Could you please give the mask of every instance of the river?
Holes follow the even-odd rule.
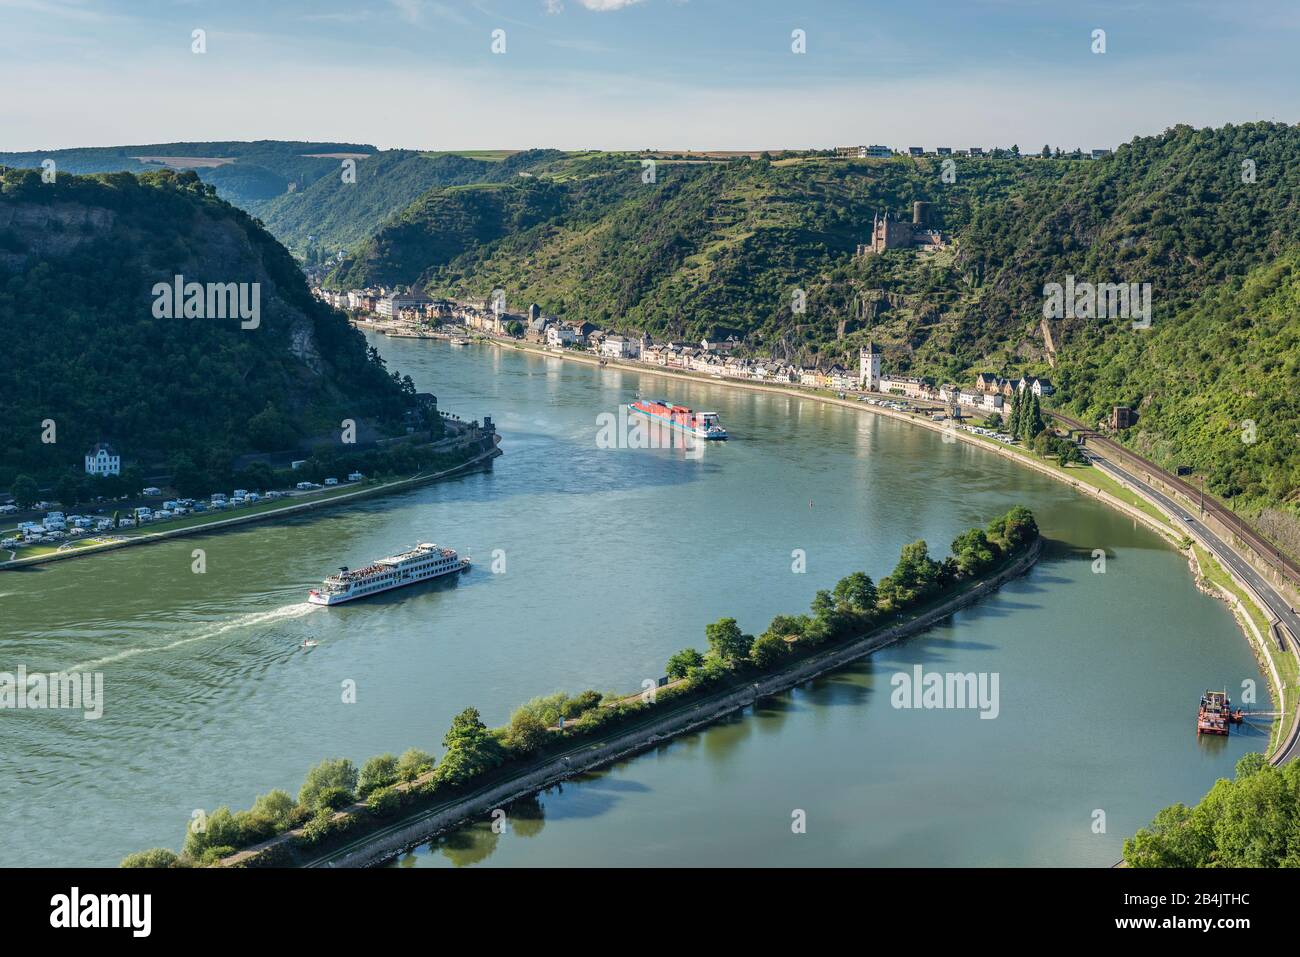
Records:
[[[777,613],[805,611],[814,591],[855,569],[886,575],[903,543],[924,537],[940,555],[957,532],[1024,502],[1052,542],[1031,574],[923,635],[729,720],[510,809],[505,834],[474,824],[400,859],[398,866],[787,864],[1106,865],[1118,859],[1123,839],[1166,803],[1195,800],[1243,754],[1266,746],[1266,732],[1249,728],[1227,740],[1197,740],[1193,711],[1203,689],[1255,682],[1261,711],[1271,707],[1259,668],[1226,607],[1194,590],[1185,559],[1149,530],[1054,481],[992,454],[894,420],[802,399],[581,365],[488,346],[377,337],[384,358],[462,417],[494,416],[505,453],[490,470],[338,511],[0,574],[0,670],[56,671],[75,667],[104,673],[106,706],[99,721],[66,711],[0,711],[2,865],[113,865],[128,852],[158,845],[178,848],[193,810],[248,806],[257,793],[280,786],[293,792],[316,760],[421,747],[435,752],[452,715],[471,704],[497,725],[524,699],[559,690],[635,690],[684,645],[704,646],[704,624],[727,614],[755,633]],[[391,553],[419,539],[448,544],[477,561],[469,575],[330,609],[305,604],[306,590],[334,568]],[[640,393],[718,411],[734,439],[703,450],[600,448],[599,418]],[[1000,713],[892,708],[890,676],[919,664],[929,671],[998,674]],[[193,572],[193,549],[205,550],[206,573]],[[1105,549],[1105,573],[1094,573],[1094,549]],[[796,810],[806,817],[806,833],[791,832]]]

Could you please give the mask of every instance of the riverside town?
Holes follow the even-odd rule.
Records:
[[[0,332],[0,863],[7,932],[16,950],[47,936],[188,946],[210,915],[265,947],[373,949],[379,929],[425,942],[425,916],[504,910],[493,945],[533,947],[570,910],[598,934],[636,905],[711,895],[719,868],[750,902],[792,871],[833,914],[889,881],[888,917],[939,946],[1055,940],[1153,942],[1163,930],[1199,931],[1214,950],[1247,951],[1253,930],[1286,940],[1300,875],[1300,169],[1300,17],[1283,1],[1064,4],[942,0],[922,6],[826,0],[283,0],[0,0]]]

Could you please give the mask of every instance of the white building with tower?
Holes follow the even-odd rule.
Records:
[[[879,391],[881,372],[881,354],[878,347],[874,343],[870,343],[860,350],[860,361],[859,384],[862,389],[869,391]]]

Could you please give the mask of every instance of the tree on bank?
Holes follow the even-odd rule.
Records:
[[[733,664],[747,657],[753,640],[752,636],[743,634],[734,618],[723,618],[706,626],[706,635],[710,650],[719,660],[727,664]]]
[[[13,481],[10,492],[15,502],[20,508],[25,509],[32,507],[39,499],[40,491],[35,481],[29,475],[18,475]]]
[[[680,679],[686,677],[691,670],[700,666],[703,662],[703,655],[697,650],[693,648],[687,648],[676,653],[669,658],[667,666],[667,675],[673,679]]]
[[[359,773],[352,761],[345,758],[339,759],[325,759],[309,770],[298,796],[298,803],[310,811],[316,811],[327,803],[324,798],[335,799],[340,791],[350,796],[354,795],[358,784]]]
[[[756,638],[751,646],[749,655],[752,662],[756,667],[765,670],[776,667],[790,652],[789,644],[783,637],[768,632]]]
[[[1162,809],[1148,826],[1124,842],[1124,861],[1131,867],[1300,867],[1300,764],[1292,763],[1277,767],[1267,764],[1258,752],[1245,755],[1237,762],[1235,780],[1219,779],[1195,807],[1177,804]]]
[[[439,780],[452,785],[462,784],[482,773],[501,764],[505,757],[501,744],[483,722],[477,709],[467,708],[455,717],[443,741],[446,752],[437,768],[436,776]]]

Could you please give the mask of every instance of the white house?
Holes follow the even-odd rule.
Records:
[[[95,445],[85,457],[85,473],[98,476],[121,475],[121,458],[109,444],[100,443]]]
[[[400,294],[394,293],[380,299],[376,306],[376,313],[382,317],[393,319],[398,317],[403,309],[422,309],[432,301],[429,297],[419,294]]]
[[[557,323],[547,326],[545,334],[548,346],[555,347],[563,347],[576,343],[577,338],[575,330],[569,326]]]
[[[879,380],[879,386],[878,391],[885,393],[900,394],[913,398],[928,398],[932,393],[931,387],[922,378],[895,375],[891,376],[882,376]]]
[[[859,383],[857,375],[852,374],[847,370],[838,365],[834,365],[830,371],[831,381],[831,387],[838,390],[848,390],[857,388]]]
[[[612,334],[601,341],[599,353],[603,356],[613,358],[636,358],[639,354],[639,344],[638,340]]]
[[[1003,395],[992,393],[986,393],[982,395],[982,406],[987,409],[992,410],[1000,410],[1003,406]]]

